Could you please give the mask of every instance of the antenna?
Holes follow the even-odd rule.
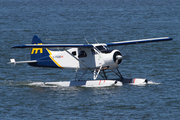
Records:
[[[86,42],[89,44],[88,40],[85,38]]]
[[[95,41],[99,44],[95,37],[94,36]]]

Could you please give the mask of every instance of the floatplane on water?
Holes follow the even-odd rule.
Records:
[[[126,79],[123,77],[117,67],[121,64],[123,57],[120,51],[116,49],[109,49],[108,47],[112,46],[125,45],[150,42],[167,41],[172,40],[172,38],[168,37],[155,38],[125,41],[106,43],[98,43],[96,39],[97,44],[89,44],[87,40],[87,44],[43,44],[41,40],[38,36],[35,35],[32,40],[32,44],[17,45],[11,48],[31,48],[31,60],[27,61],[14,61],[16,60],[11,58],[9,63],[13,64],[22,63],[27,63],[32,66],[39,67],[51,67],[55,68],[74,69],[76,70],[76,75],[78,70],[84,70],[83,74],[79,78],[75,77],[75,81],[71,81],[49,82],[45,82],[44,84],[50,85],[69,86],[77,86],[94,87],[113,86],[111,85],[120,86],[125,83],[130,83],[134,84],[139,83],[148,83],[147,79],[139,78]],[[86,73],[87,71],[91,71],[93,75],[93,80],[82,80],[82,78]],[[106,74],[107,69],[108,70],[114,73],[118,76],[118,79],[109,79]],[[50,48],[55,48],[59,50],[53,51],[48,49]],[[103,77],[102,78],[101,80],[97,80],[98,75],[99,76]]]

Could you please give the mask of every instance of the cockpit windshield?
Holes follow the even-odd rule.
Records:
[[[100,52],[105,53],[110,53],[111,51],[112,50],[108,50],[110,49],[106,46],[99,45],[101,46],[96,46],[96,47]]]

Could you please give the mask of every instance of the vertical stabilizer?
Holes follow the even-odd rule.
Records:
[[[31,60],[36,60],[42,58],[46,56],[49,56],[49,51],[48,53],[47,48],[32,48],[31,51]],[[36,44],[41,45],[43,44],[41,40],[40,38],[39,40],[39,37],[35,35],[32,40],[32,44]]]

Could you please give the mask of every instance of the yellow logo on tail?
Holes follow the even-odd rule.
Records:
[[[40,49],[40,53],[43,53],[43,48],[33,48],[31,52],[31,54],[35,54],[33,53],[37,54]],[[38,43],[38,45],[42,45],[42,43]]]

